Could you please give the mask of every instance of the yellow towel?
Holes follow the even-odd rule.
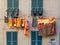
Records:
[[[21,27],[21,19],[19,18],[17,18],[17,22],[16,25],[17,23],[16,27]]]
[[[12,18],[9,18],[8,20],[8,24],[11,28],[12,26]]]

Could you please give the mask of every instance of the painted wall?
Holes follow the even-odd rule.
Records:
[[[0,45],[6,45],[6,32],[9,31],[17,31],[18,32],[18,45],[31,45],[31,41],[30,43],[31,39],[30,41],[31,37],[30,38],[31,34],[29,31],[29,37],[25,37],[22,30],[18,30],[20,31],[11,29],[8,28],[10,27],[6,26],[8,25],[4,23],[4,16],[8,14],[6,13],[7,7],[7,0],[0,0]],[[56,28],[57,32],[55,36],[49,37],[43,37],[43,38],[42,42],[43,40],[42,44],[45,45],[52,45],[50,43],[50,39],[55,38],[56,40],[56,45],[59,45],[59,28],[60,30],[59,26],[60,28],[59,24],[60,26],[59,20],[59,16],[60,18],[59,13],[59,3],[60,1],[58,0],[43,0],[43,6],[44,12],[43,13],[45,17],[56,17]],[[20,16],[24,17],[22,16],[27,17],[27,20],[31,21],[30,22],[30,27],[32,22],[31,11],[31,0],[19,0],[19,2],[20,6],[19,4],[20,12]],[[35,28],[35,30],[36,30],[36,29]]]

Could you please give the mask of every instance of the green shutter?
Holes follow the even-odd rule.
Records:
[[[19,0],[14,0],[14,8],[18,9],[19,7]]]
[[[10,8],[12,8],[12,0],[7,0],[7,6],[8,10]]]
[[[43,11],[40,9],[43,9],[43,0],[32,0],[32,4],[31,11],[32,9],[31,13],[33,13],[34,9],[33,11],[34,7],[37,12],[36,13],[36,16],[38,16],[38,9],[39,11]],[[36,10],[36,9],[37,9],[37,10]]]
[[[38,6],[39,8],[43,8],[43,0],[38,0]]]
[[[17,32],[7,32],[6,36],[7,34],[6,38],[7,36],[7,45],[17,45]]]
[[[6,38],[7,36],[7,45],[11,45],[11,32],[7,32],[6,36],[7,34]]]
[[[35,41],[31,41],[31,45],[36,45],[36,42]]]
[[[8,12],[9,10],[12,10],[12,18],[14,18],[15,13],[15,9],[19,9],[19,0],[7,0],[7,11],[8,9],[7,14],[7,17],[9,13]]]
[[[38,31],[37,33],[37,40],[42,40],[42,36],[39,36]]]
[[[31,45],[42,45],[42,36],[40,36],[38,35],[38,31],[31,31]]]
[[[36,7],[36,0],[32,0],[32,8],[35,7]]]
[[[36,40],[36,33],[32,31],[31,34],[31,40]]]
[[[13,45],[17,45],[17,32],[13,32]]]

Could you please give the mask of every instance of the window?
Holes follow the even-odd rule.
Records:
[[[16,9],[14,8],[18,9],[19,7],[19,0],[7,0],[7,8],[10,9]]]
[[[38,35],[38,31],[31,31],[31,45],[42,45],[42,36],[40,36]]]
[[[19,7],[19,0],[7,0],[7,17],[10,18],[18,17]]]
[[[8,32],[6,33],[7,37],[7,45],[17,45],[17,32]]]
[[[32,15],[35,16],[42,16],[43,10],[43,0],[32,0]]]

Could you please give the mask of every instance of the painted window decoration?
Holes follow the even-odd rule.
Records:
[[[6,35],[7,38],[5,39],[7,40],[6,43],[8,45],[18,45],[17,42],[18,44],[17,36],[18,38],[17,32],[7,32]]]
[[[52,35],[56,33],[56,28],[55,30],[56,27],[55,22],[55,18],[38,18],[38,30],[41,36],[42,35]]]
[[[40,36],[38,35],[38,31],[31,31],[31,45],[42,45],[42,36]]]

